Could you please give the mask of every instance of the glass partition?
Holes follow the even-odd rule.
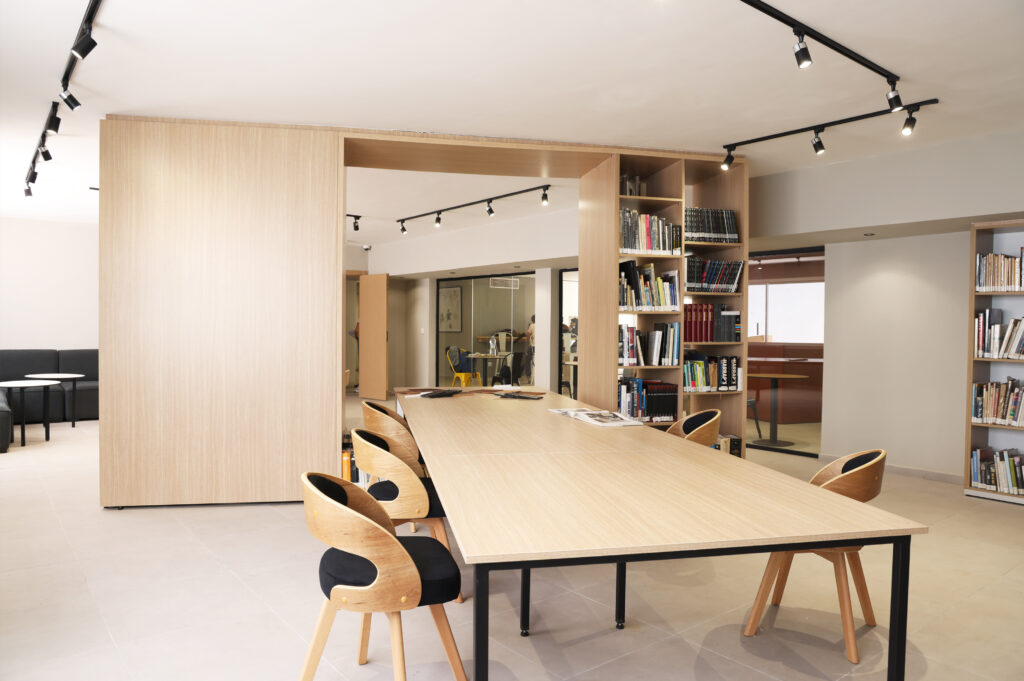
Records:
[[[577,351],[578,329],[579,274],[578,269],[560,271],[560,351],[559,358],[560,368],[558,393],[575,398],[577,394],[578,374]]]

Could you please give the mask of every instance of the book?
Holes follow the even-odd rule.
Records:
[[[737,292],[743,269],[744,261],[725,261],[688,256],[685,259],[685,291],[690,292],[704,292],[733,293]]]
[[[681,339],[681,326],[679,321],[668,323],[653,323],[651,330],[642,330],[629,324],[620,324],[618,334],[618,367],[647,366],[679,366],[679,350]]]
[[[1021,260],[1024,255],[1023,247],[1019,256],[992,253],[986,254],[976,253],[976,270],[975,291],[980,292],[1005,292],[1024,291],[1024,273],[1021,266]]]
[[[679,386],[676,384],[657,380],[623,376],[619,380],[618,412],[639,422],[674,422],[677,418],[677,410]]]
[[[681,301],[678,269],[658,273],[653,264],[640,265],[634,260],[626,260],[619,263],[619,276],[618,301],[619,311],[625,312],[634,311],[679,311]]]
[[[723,209],[705,209],[693,207],[687,207],[684,212],[684,223],[685,241],[690,242],[727,243],[739,243],[738,230],[734,211]]]
[[[1003,323],[1002,311],[998,309],[986,309],[977,313],[974,320],[974,357],[979,358],[1006,359],[1024,359],[1024,318],[1013,318],[1007,323]]]
[[[642,425],[640,421],[630,419],[617,412],[613,412],[583,408],[569,408],[567,409],[549,409],[551,412],[569,417],[593,425],[604,427],[617,427]]]
[[[1021,384],[1018,379],[1008,377],[1006,382],[973,383],[971,391],[971,421],[975,423],[1000,425],[1014,427],[1024,427],[1024,410],[1021,403],[1022,399]]]
[[[621,253],[640,254],[682,255],[682,226],[674,224],[664,217],[641,213],[634,209],[622,208],[620,212],[620,234],[619,247]]]
[[[686,336],[686,342],[700,343],[713,342],[741,342],[741,313],[736,310],[729,310],[727,304],[694,303],[684,305],[684,320]]]

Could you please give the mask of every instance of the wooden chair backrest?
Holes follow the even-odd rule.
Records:
[[[886,456],[886,450],[865,450],[839,458],[821,469],[813,476],[810,483],[862,502],[870,501],[880,493],[883,478]],[[864,457],[863,461],[855,462],[855,466],[843,473],[843,467],[858,457]]]
[[[391,519],[413,519],[426,517],[429,510],[429,497],[418,473],[390,450],[395,443],[385,436],[365,429],[353,429],[352,434],[354,454],[358,468],[383,480],[388,480],[397,486],[399,495],[392,501],[378,501]]]
[[[383,436],[388,439],[391,453],[398,457],[403,461],[420,476],[424,475],[422,465],[419,461],[419,450],[405,420],[393,410],[383,404],[363,400],[362,405],[365,429]]]
[[[718,439],[721,417],[721,410],[715,409],[710,409],[694,413],[677,421],[671,425],[667,432],[702,445],[710,447],[716,443]],[[688,433],[685,432],[686,423],[694,417],[714,413],[713,417],[697,428]]]
[[[313,536],[332,547],[361,557],[371,562],[377,568],[377,578],[368,586],[334,586],[330,600],[340,608],[358,612],[389,612],[417,607],[421,594],[421,584],[418,571],[411,557],[396,538],[393,524],[380,504],[358,486],[341,478],[322,473],[307,472],[302,475],[303,499],[307,527]]]

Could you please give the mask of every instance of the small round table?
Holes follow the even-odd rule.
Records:
[[[43,415],[46,441],[49,441],[49,387],[55,385],[59,385],[59,381],[51,380],[13,380],[0,382],[0,388],[6,388],[8,402],[10,404],[14,388],[18,388],[21,408],[21,447],[25,446],[26,411],[25,407],[24,392],[27,387],[43,387]],[[14,443],[14,433],[12,427],[11,442]]]
[[[776,447],[791,447],[794,443],[790,441],[779,440],[777,436],[778,422],[778,387],[780,379],[808,379],[808,375],[765,373],[749,373],[748,378],[770,379],[770,438],[754,440],[752,444]]]
[[[77,401],[77,381],[85,376],[84,374],[72,373],[42,373],[28,375],[24,376],[29,379],[37,379],[63,381],[72,381],[72,427],[76,427]]]

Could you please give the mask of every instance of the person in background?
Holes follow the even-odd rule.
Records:
[[[531,315],[531,320],[526,332],[529,344],[527,351],[525,366],[525,371],[528,379],[532,382],[533,368],[533,364],[535,352],[535,333],[536,329],[535,320],[535,315]]]

